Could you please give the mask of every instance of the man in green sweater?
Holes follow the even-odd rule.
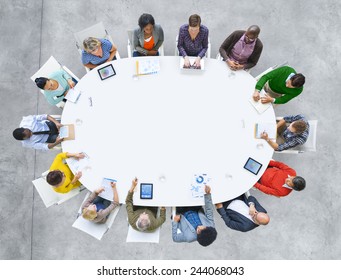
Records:
[[[288,66],[284,66],[273,70],[262,76],[256,84],[254,93],[252,98],[256,101],[261,100],[262,103],[284,104],[300,94],[303,90],[303,86],[305,82],[305,77],[300,73],[297,74],[295,70]],[[260,92],[263,88],[263,86],[266,93],[265,97],[260,97]]]
[[[126,198],[126,208],[128,216],[128,221],[131,226],[136,230],[146,232],[153,232],[165,222],[166,218],[166,211],[165,207],[161,207],[160,217],[156,218],[158,207],[133,206],[133,194],[138,182],[137,177],[132,181],[132,185],[130,189]]]

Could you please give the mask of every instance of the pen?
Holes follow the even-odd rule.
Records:
[[[139,73],[138,69],[139,67],[139,62],[137,59],[136,64],[136,75],[139,75],[138,71]]]

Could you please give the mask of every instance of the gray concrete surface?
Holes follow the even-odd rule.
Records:
[[[292,0],[208,1],[106,0],[99,1],[65,0],[56,1],[40,0],[0,0],[0,59],[1,63],[0,76],[1,107],[0,114],[1,151],[0,226],[0,259],[178,259],[341,259],[340,214],[340,140],[340,62],[341,38],[339,34],[341,3],[337,0],[317,0],[310,1]],[[191,13],[201,14],[203,24],[209,27],[212,46],[212,56],[216,55],[220,45],[227,35],[237,29],[247,28],[250,24],[258,24],[262,30],[260,36],[265,47],[258,65],[251,71],[256,75],[272,65],[286,61],[298,71],[306,74],[307,82],[303,94],[288,104],[276,108],[276,115],[303,113],[310,119],[319,119],[317,152],[294,155],[275,154],[274,158],[294,167],[307,181],[307,190],[279,199],[251,190],[271,215],[271,223],[267,226],[244,234],[227,229],[220,218],[216,215],[218,238],[212,246],[204,248],[197,244],[177,244],[172,242],[170,220],[163,226],[159,244],[126,244],[125,239],[127,231],[125,210],[119,212],[116,223],[100,242],[71,227],[85,193],[63,204],[46,209],[31,182],[49,167],[56,153],[44,153],[22,148],[20,144],[12,138],[12,130],[16,128],[24,115],[45,113],[54,114],[61,111],[46,102],[30,79],[31,75],[52,55],[80,77],[85,74],[74,41],[73,33],[102,20],[118,47],[122,57],[126,57],[127,30],[136,27],[139,15],[144,12],[152,13],[165,30],[165,55],[174,55],[174,40],[180,25],[186,22]],[[168,208],[167,217],[171,214]]]

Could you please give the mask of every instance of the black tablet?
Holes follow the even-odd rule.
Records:
[[[116,75],[116,73],[112,65],[113,64],[110,64],[106,66],[99,69],[98,70],[99,75],[102,81],[103,80],[104,80],[115,75]]]
[[[153,197],[153,184],[149,183],[141,183],[140,186],[140,198],[143,199],[152,199]]]
[[[245,165],[244,166],[245,169],[256,175],[257,175],[262,166],[262,164],[258,162],[250,157],[249,157]]]

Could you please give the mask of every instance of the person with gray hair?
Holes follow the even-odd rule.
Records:
[[[136,230],[144,232],[153,232],[165,222],[166,218],[166,211],[165,207],[161,207],[160,215],[161,216],[157,218],[158,207],[154,207],[136,206],[133,205],[133,194],[138,182],[136,177],[132,182],[131,187],[126,198],[126,208],[128,216],[128,221],[131,226]]]
[[[82,62],[85,67],[92,69],[103,63],[111,61],[116,59],[117,47],[108,40],[106,39],[98,39],[93,37],[89,37],[83,40],[83,44],[84,50],[82,50]]]
[[[254,67],[257,63],[261,54],[263,47],[262,41],[258,38],[260,32],[260,28],[256,25],[252,25],[246,30],[239,30],[235,31],[227,37],[220,47],[219,52],[221,56],[231,70],[239,70],[243,69],[246,70]]]

